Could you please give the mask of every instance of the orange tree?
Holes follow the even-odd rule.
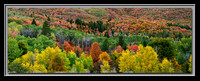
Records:
[[[98,61],[99,60],[99,56],[102,52],[100,48],[98,43],[96,42],[94,43],[93,43],[90,50],[90,54],[92,57],[94,63]]]

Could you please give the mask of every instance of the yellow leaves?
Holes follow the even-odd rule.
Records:
[[[192,55],[190,55],[189,62],[188,63],[189,67],[188,71],[191,72],[192,72]]]
[[[130,55],[130,51],[128,50],[124,51],[122,51],[122,55],[119,59],[119,64],[120,72],[123,72],[130,71],[132,67],[134,64],[133,59],[134,61],[134,57]]]
[[[44,65],[35,65],[32,67],[36,69],[34,70],[37,72],[42,72],[47,73],[47,71]]]
[[[103,65],[100,65],[101,69],[101,73],[106,73],[110,72],[110,66],[108,62],[109,61],[103,60]]]
[[[172,63],[171,62],[166,59],[168,58],[164,58],[161,64],[160,63],[161,68],[161,72],[164,73],[173,73],[174,72],[174,68],[172,67]]]
[[[23,66],[21,67],[28,68],[30,67],[30,63],[22,63],[21,65]]]
[[[100,54],[99,57],[99,61],[104,61],[102,60],[108,61],[110,58],[108,54],[106,53],[108,52],[104,52]]]
[[[84,69],[84,65],[83,65],[82,61],[77,61],[76,59],[75,64],[73,64],[72,68],[76,71],[74,72],[83,73],[81,72],[86,72],[86,69]]]
[[[132,71],[137,73],[138,72],[146,72],[144,73],[158,72],[159,69],[158,64],[158,60],[157,56],[158,56],[156,52],[154,51],[152,47],[148,46],[144,47],[141,45],[139,45],[138,49],[139,47],[139,49],[137,53],[133,55],[131,55],[129,50],[123,51],[122,52],[122,56],[120,57],[119,64],[120,72]]]

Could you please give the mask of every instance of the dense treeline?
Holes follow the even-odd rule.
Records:
[[[14,22],[10,22],[9,25],[9,31],[11,31],[13,27],[17,27],[13,31],[8,33],[8,48],[9,72],[25,73],[28,72],[45,72],[49,73],[56,72],[64,72],[71,73],[69,72],[98,73],[118,73],[122,72],[135,73],[142,73],[140,72],[149,73],[181,73],[190,72],[191,65],[189,68],[189,60],[191,56],[191,49],[191,38],[182,38],[180,42],[172,39],[162,38],[154,38],[152,39],[145,36],[136,35],[128,36],[121,35],[117,38],[98,37],[94,35],[82,33],[83,32],[73,30],[69,30],[58,28],[50,28],[50,35],[42,34],[44,27],[33,25],[21,25]],[[138,41],[140,42],[134,43],[130,41]],[[16,32],[21,33],[21,34],[14,33]],[[146,59],[140,57],[147,57]],[[17,68],[10,68],[15,66]],[[44,59],[50,59],[45,61]],[[147,61],[141,61],[142,59]],[[13,33],[16,34],[18,35],[13,35]],[[143,65],[146,63],[147,65]],[[147,56],[150,55],[151,57]],[[48,55],[51,54],[51,56]]]

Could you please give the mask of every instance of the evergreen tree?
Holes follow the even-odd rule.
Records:
[[[48,19],[46,20],[50,21],[52,20],[48,17]]]
[[[67,22],[70,22],[69,18],[68,17]]]
[[[112,20],[111,16],[110,18],[109,16],[108,22]]]
[[[108,39],[106,38],[103,43],[102,51],[107,51],[109,46]]]
[[[44,25],[43,23],[42,34],[47,36],[50,35],[50,28],[49,24],[45,19]]]
[[[121,35],[120,34],[119,39],[118,45],[122,46],[122,48],[126,50],[127,49],[126,44],[124,41],[123,35]]]
[[[70,24],[74,23],[74,22],[71,18],[70,23]]]
[[[33,25],[37,25],[35,19],[33,19],[32,24]]]
[[[75,21],[75,22],[77,25],[81,25],[82,23],[82,22],[78,17]]]
[[[107,30],[105,33],[105,37],[109,38],[109,35]]]

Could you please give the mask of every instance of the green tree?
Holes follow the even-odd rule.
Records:
[[[124,39],[123,35],[120,35],[119,38],[118,45],[122,46],[122,47],[125,51],[127,48],[125,41],[124,43]]]
[[[32,24],[33,25],[37,25],[35,19],[33,19]]]
[[[47,20],[50,21],[51,21],[50,17],[49,16]]]
[[[47,36],[50,35],[50,30],[51,32],[49,24],[45,19],[42,30],[42,34]]]
[[[109,46],[108,39],[106,38],[103,43],[102,51],[107,51]]]
[[[20,58],[16,58],[12,63],[8,65],[8,71],[10,71],[10,73],[23,73],[28,72],[28,68],[23,67],[21,64],[21,59]]]
[[[75,22],[77,25],[81,25],[82,23],[81,19],[77,18],[75,21]]]
[[[11,62],[17,58],[19,58],[21,55],[23,51],[20,49],[19,48],[18,43],[17,45],[17,40],[16,39],[12,39],[10,36],[8,39],[8,60]]]
[[[176,53],[173,46],[172,45],[169,41],[168,39],[164,38],[155,38],[154,40],[149,42],[148,45],[153,47],[159,56],[160,60],[161,60],[165,57],[170,60],[175,57]]]
[[[81,61],[76,60],[72,67],[72,71],[75,71],[77,73],[81,73],[86,72],[86,69],[84,69],[84,66],[82,61],[80,60]]]
[[[18,44],[19,49],[21,49],[23,51],[21,55],[23,55],[27,53],[28,49],[25,44],[24,41],[19,41]]]
[[[70,23],[70,24],[74,23],[74,22],[71,18]]]
[[[76,63],[74,62],[78,59],[76,55],[73,51],[70,51],[69,53],[68,51],[67,58],[69,58],[70,64],[71,68],[72,66],[72,65]]]

